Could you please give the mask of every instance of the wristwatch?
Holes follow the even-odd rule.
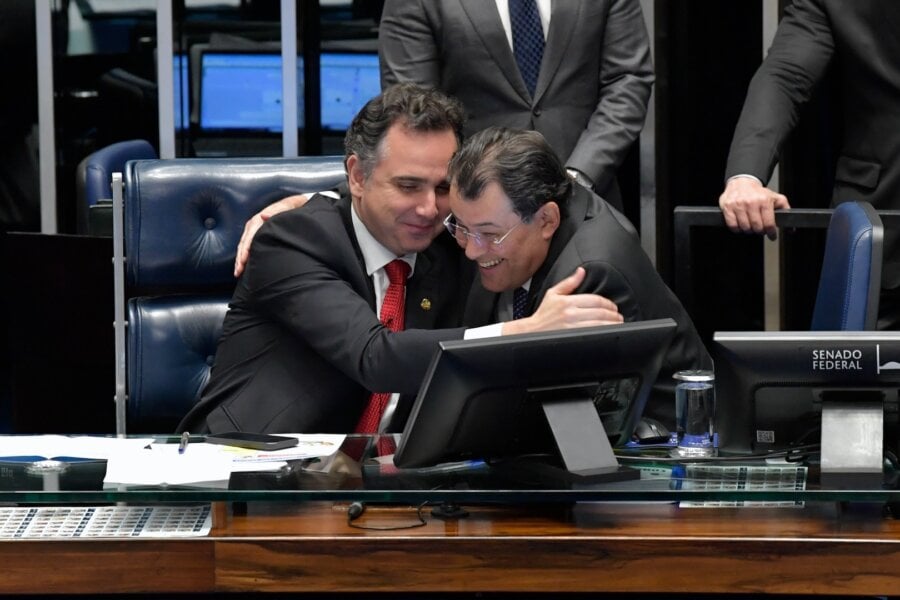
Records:
[[[567,168],[567,173],[578,183],[584,187],[588,189],[593,189],[593,182],[584,174],[578,170],[573,168]]]

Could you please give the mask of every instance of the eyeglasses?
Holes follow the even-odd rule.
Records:
[[[454,215],[451,213],[444,219],[443,223],[450,234],[454,236],[458,243],[463,246],[470,240],[482,250],[487,248],[489,244],[499,248],[510,233],[523,223],[521,220],[501,236],[494,235],[485,237],[483,234],[471,231],[465,227],[458,224]]]

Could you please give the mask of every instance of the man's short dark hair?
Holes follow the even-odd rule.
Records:
[[[555,201],[564,212],[572,191],[572,182],[559,158],[539,132],[490,127],[475,134],[460,148],[451,161],[449,169],[449,178],[456,184],[463,200],[476,200],[490,182],[497,182],[511,201],[514,211],[527,223],[542,205],[551,200]]]
[[[354,118],[344,138],[345,162],[353,154],[357,155],[366,178],[370,175],[378,161],[382,141],[388,129],[395,123],[402,122],[407,129],[418,132],[438,132],[451,129],[457,138],[457,143],[461,143],[465,112],[460,102],[438,90],[411,83],[399,83],[389,87],[367,102]]]

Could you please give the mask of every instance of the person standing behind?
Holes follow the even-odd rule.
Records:
[[[900,3],[888,0],[796,0],[786,9],[769,52],[752,79],[728,154],[725,189],[718,200],[728,226],[735,231],[764,233],[774,240],[776,233],[774,210],[791,208],[787,197],[764,186],[774,170],[782,145],[798,121],[800,106],[807,101],[833,62],[840,81],[843,114],[842,145],[836,167],[832,206],[848,201],[868,201],[877,209],[900,209],[900,35]],[[896,230],[886,232],[878,329],[896,329],[900,324],[900,239]]]
[[[533,129],[541,132],[575,179],[621,209],[621,198],[615,174],[642,128],[654,78],[648,38],[639,0],[440,0],[386,0],[378,31],[382,87],[403,80],[436,87],[462,101],[467,113],[466,136],[492,125],[520,129]]]

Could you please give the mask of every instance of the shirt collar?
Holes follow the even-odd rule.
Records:
[[[351,217],[354,230],[363,258],[368,276],[372,276],[376,272],[395,259],[399,258],[410,265],[410,277],[414,271],[416,259],[416,253],[411,253],[399,257],[385,247],[371,234],[357,214],[355,207],[351,203]]]

